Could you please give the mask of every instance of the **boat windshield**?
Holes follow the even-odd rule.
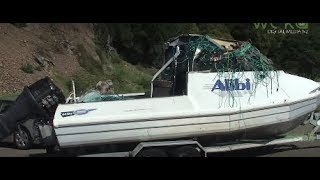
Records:
[[[117,95],[119,94],[103,94],[99,91],[95,90],[91,90],[87,92],[84,95],[79,98],[79,102],[82,103],[96,102],[107,101],[113,101],[122,100],[129,99],[122,96]]]

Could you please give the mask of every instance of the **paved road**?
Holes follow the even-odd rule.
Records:
[[[212,154],[209,156],[218,157],[320,157],[320,142],[298,142],[300,143],[296,143],[285,145],[287,146],[271,147],[272,148],[264,147],[248,149],[224,153],[218,153]]]
[[[29,150],[19,150],[13,147],[11,144],[7,143],[0,143],[0,157],[29,157],[33,155],[41,154],[45,154],[47,152],[43,149],[37,148]]]

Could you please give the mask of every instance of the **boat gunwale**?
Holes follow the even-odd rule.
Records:
[[[320,98],[320,94],[319,92],[318,96],[315,96],[300,100],[289,102],[287,101],[284,103],[273,105],[248,109],[243,109],[230,112],[214,113],[199,114],[202,112],[200,112],[194,115],[180,116],[169,117],[163,118],[146,118],[140,119],[126,120],[122,120],[106,122],[99,122],[79,123],[75,123],[63,125],[54,125],[55,129],[68,127],[83,126],[95,125],[108,124],[123,123],[138,122],[137,120],[143,121],[164,120],[173,118],[173,119],[194,118],[202,117],[215,116],[235,115],[236,114],[245,113],[262,110],[270,109],[274,108],[281,107],[289,106],[304,102],[311,100],[315,100],[315,102],[314,102],[304,106],[307,106],[313,104],[317,105],[318,98]],[[290,112],[292,110],[290,110],[286,112]]]

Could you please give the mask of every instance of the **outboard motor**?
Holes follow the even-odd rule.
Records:
[[[58,104],[65,103],[65,98],[61,90],[52,82],[50,78],[46,77],[46,78],[40,80],[29,86],[24,87],[24,89],[20,95],[19,95],[14,104],[10,106],[8,110],[4,113],[0,115],[0,140],[4,139],[9,135],[17,128],[18,124],[28,119],[28,117],[41,117],[45,119],[52,119]]]

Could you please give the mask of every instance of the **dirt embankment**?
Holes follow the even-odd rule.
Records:
[[[17,27],[12,24],[6,24],[0,23],[0,95],[17,93],[22,90],[25,85],[29,85],[37,80],[46,76],[54,77],[56,75],[63,77],[71,76],[81,70],[78,59],[79,59],[79,52],[76,47],[80,44],[88,50],[95,50],[93,24],[25,24],[28,26],[22,27]],[[30,71],[26,72],[23,67]]]

